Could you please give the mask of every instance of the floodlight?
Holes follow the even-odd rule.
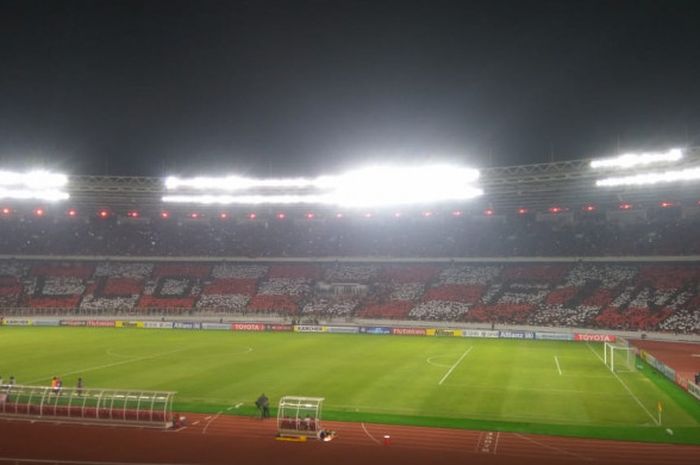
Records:
[[[170,213],[167,211],[161,211],[160,216],[163,219],[168,219],[170,217]]]
[[[602,179],[596,181],[596,186],[603,187],[631,186],[636,185],[652,185],[660,183],[692,181],[700,180],[700,167],[660,172],[653,172],[621,177],[613,177]]]
[[[529,209],[522,207],[517,210],[517,212],[518,214],[523,215],[527,214]]]
[[[594,205],[592,204],[588,204],[584,206],[583,209],[586,212],[593,212],[598,208]]]
[[[458,210],[456,210],[452,212],[452,215],[456,217],[462,216],[462,212]]]
[[[98,216],[103,219],[106,219],[108,216],[109,218],[109,211],[105,209],[103,209],[98,212]]]
[[[662,208],[669,208],[674,206],[675,205],[671,202],[667,201],[663,201],[659,203],[659,206]]]
[[[1,211],[3,216],[8,216],[12,213],[12,209],[8,207],[3,207]]]
[[[624,202],[618,205],[618,208],[621,210],[628,210],[632,209],[632,204]]]
[[[77,210],[73,208],[71,208],[66,212],[67,216],[72,217],[76,217],[77,215]]]
[[[602,168],[629,168],[637,166],[643,166],[656,163],[670,163],[680,160],[683,156],[683,149],[675,148],[664,152],[626,153],[616,157],[610,158],[592,160],[590,166],[595,169]]]
[[[493,216],[494,214],[494,210],[490,208],[484,210],[484,215],[487,216]]]
[[[286,215],[283,213],[281,212],[276,215],[277,219],[282,220],[286,218]]]
[[[34,211],[35,216],[40,217],[44,216],[45,212],[46,211],[42,208],[36,208]]]
[[[483,191],[472,184],[479,179],[479,172],[473,169],[448,165],[402,166],[379,165],[362,168],[337,175],[327,175],[314,178],[256,179],[233,175],[219,178],[209,177],[198,177],[187,179],[168,177],[165,181],[166,190],[171,191],[161,199],[165,202],[209,204],[323,204],[351,207],[379,207],[410,204],[428,204],[443,201],[467,200],[482,195]]]

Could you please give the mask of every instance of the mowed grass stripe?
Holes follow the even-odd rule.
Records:
[[[63,376],[65,386],[72,386],[80,375],[89,387],[177,390],[176,410],[218,413],[255,414],[253,401],[264,391],[274,402],[284,394],[326,397],[325,416],[331,419],[525,431],[665,441],[700,443],[700,408],[695,403],[686,404],[641,373],[620,374],[627,386],[647,409],[654,409],[659,399],[665,404],[662,427],[656,426],[599,359],[582,343],[558,341],[538,341],[351,335],[119,329],[85,328],[0,328],[0,373],[5,379],[14,374],[19,382]],[[552,363],[554,356],[566,368],[560,376]],[[667,427],[674,429],[673,438],[664,433]],[[225,409],[243,403],[239,409]]]

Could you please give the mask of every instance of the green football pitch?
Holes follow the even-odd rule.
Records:
[[[500,340],[447,337],[409,337],[360,335],[81,328],[4,328],[0,328],[0,373],[5,380],[14,375],[18,384],[47,385],[52,376],[61,376],[65,386],[73,386],[80,375],[88,387],[121,388],[177,391],[175,406],[176,411],[255,415],[254,400],[264,391],[273,403],[283,395],[324,396],[324,419],[394,423],[624,439],[700,444],[700,404],[648,366],[639,365],[635,372],[613,374],[602,362],[603,345],[575,342]],[[663,409],[660,424],[657,407],[660,400]]]

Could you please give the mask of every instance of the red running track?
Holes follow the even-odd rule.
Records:
[[[466,463],[473,464],[621,464],[645,464],[696,465],[700,456],[700,447],[581,439],[524,434],[375,424],[324,422],[325,427],[335,430],[339,437],[328,444],[314,440],[304,443],[283,442],[275,439],[275,421],[220,415],[189,415],[188,426],[176,430],[162,431],[133,428],[0,420],[0,464],[123,465],[137,465],[170,464],[174,465],[261,464],[283,463],[289,465],[380,463],[385,465]],[[384,435],[390,435],[390,445],[384,445]]]

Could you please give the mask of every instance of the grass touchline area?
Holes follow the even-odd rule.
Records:
[[[450,337],[403,337],[350,334],[315,334],[77,328],[1,327],[0,332],[0,373],[5,379],[15,375],[18,384],[48,384],[52,376],[62,376],[65,386],[73,386],[80,376],[88,387],[176,391],[175,411],[252,415],[258,414],[252,402],[264,391],[274,404],[284,395],[326,397],[323,419],[490,430],[647,441],[700,444],[700,403],[644,363],[638,361],[639,371],[612,373],[602,360],[603,346],[595,343]],[[660,400],[664,406],[661,425],[657,425],[656,406]]]

